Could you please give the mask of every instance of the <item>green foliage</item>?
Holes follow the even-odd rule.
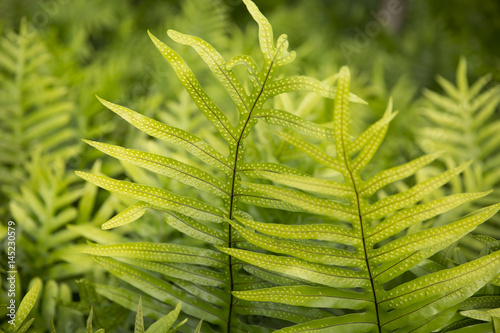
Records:
[[[384,18],[391,2],[257,1],[274,28],[251,1],[220,0],[124,1],[119,5],[107,1],[5,0],[0,4],[0,192],[0,258],[7,251],[6,221],[16,221],[16,304],[20,306],[14,332],[178,332],[371,331],[388,331],[491,332],[499,329],[498,220],[498,136],[498,87],[487,90],[488,76],[469,86],[465,61],[460,63],[455,85],[439,77],[444,94],[432,80],[436,73],[450,77],[460,52],[468,59],[469,74],[488,73],[497,82],[498,55],[494,52],[497,23],[473,30],[462,22],[493,21],[499,7],[489,0],[479,9],[459,1],[449,10],[430,1],[400,2],[402,13]],[[13,329],[7,322],[5,268],[0,266],[0,329]],[[173,45],[148,35],[173,69],[163,67],[145,31],[158,35],[167,29]],[[424,120],[415,100],[423,93],[428,98]],[[347,61],[352,75],[352,90],[369,104],[348,93],[349,70],[339,68]],[[285,35],[275,40],[272,31],[290,33],[291,53]],[[92,170],[81,174],[90,183],[76,177],[73,170]],[[95,94],[128,107],[94,98]],[[332,85],[340,78],[339,95]],[[347,110],[346,96],[355,103]],[[94,183],[114,193],[98,190]],[[103,104],[114,112],[102,112]],[[427,326],[409,328],[419,322]]]
[[[482,92],[491,79],[491,75],[485,75],[473,84],[469,85],[466,60],[462,57],[457,69],[455,85],[441,76],[437,79],[445,94],[439,94],[429,90],[423,91],[428,104],[422,107],[423,114],[428,118],[430,124],[419,131],[419,144],[425,152],[447,151],[441,158],[446,165],[451,166],[469,159],[473,159],[472,167],[464,172],[463,181],[456,181],[451,184],[453,193],[480,191],[495,189],[492,195],[478,201],[476,206],[482,206],[500,201],[500,152],[498,148],[500,142],[498,112],[498,106],[500,102],[500,86],[494,86]],[[497,215],[488,223],[481,226],[477,231],[496,238],[500,237],[498,229],[500,221]],[[463,244],[477,249],[479,244],[469,241]]]
[[[192,71],[178,54],[151,34],[151,39],[173,68],[181,82],[197,106],[218,132],[219,138],[226,142],[226,156],[196,136],[176,127],[163,124],[124,107],[100,99],[103,104],[128,122],[149,135],[181,147],[202,161],[209,173],[191,165],[158,155],[96,142],[87,142],[92,146],[123,161],[137,165],[213,195],[203,200],[179,195],[165,189],[118,180],[99,175],[77,172],[79,176],[105,189],[132,197],[139,201],[104,224],[104,228],[116,227],[140,218],[148,208],[168,212],[167,223],[178,230],[207,244],[236,247],[236,235],[226,220],[245,215],[239,208],[239,202],[252,202],[255,198],[254,191],[245,190],[238,182],[243,171],[268,171],[295,174],[299,173],[281,165],[270,163],[251,163],[244,161],[244,140],[259,119],[300,132],[313,134],[321,138],[330,138],[331,132],[285,111],[265,108],[264,103],[271,97],[288,92],[300,91],[311,92],[330,98],[335,97],[335,90],[326,84],[311,78],[302,76],[274,78],[279,68],[293,61],[296,53],[287,51],[288,45],[285,34],[279,37],[275,45],[270,24],[251,1],[244,1],[259,27],[259,38],[264,61],[261,67],[249,56],[237,56],[227,62],[212,46],[199,38],[169,30],[168,34],[173,40],[193,47],[227,91],[238,112],[237,123],[234,125],[202,88]],[[97,261],[116,276],[148,294],[171,305],[181,300],[184,304],[183,312],[192,317],[202,319],[207,330],[210,324],[218,326],[219,330],[230,331],[233,326],[245,330],[254,330],[238,316],[252,314],[251,303],[244,306],[235,303],[231,293],[244,281],[257,283],[233,263],[230,256],[207,249],[183,245],[138,243],[91,247],[84,252],[102,257]],[[244,80],[238,77],[234,68],[239,65],[245,66],[248,77]],[[152,272],[159,272],[168,283],[156,277]],[[264,197],[257,199],[266,202],[271,200]],[[351,100],[360,101],[357,97],[350,95]]]
[[[64,81],[53,74],[49,65],[53,58],[35,31],[30,31],[26,20],[22,20],[19,33],[10,32],[0,39],[0,43],[3,51],[0,55],[0,103],[2,110],[0,117],[0,177],[3,193],[11,191],[16,181],[23,179],[22,166],[30,159],[30,154],[37,150],[49,151],[54,158],[65,156],[69,157],[77,152],[75,148],[77,141],[76,133],[69,127],[74,116],[73,111],[74,107],[71,101],[67,100],[68,89]],[[2,203],[7,199],[0,198]]]
[[[248,263],[299,281],[281,286],[233,293],[236,297],[249,301],[270,302],[302,307],[341,309],[344,314],[315,320],[279,330],[279,332],[324,331],[367,332],[391,332],[398,329],[407,332],[428,332],[443,328],[451,322],[458,305],[470,297],[494,278],[500,271],[499,250],[468,263],[422,275],[412,271],[429,257],[461,238],[499,211],[500,204],[489,206],[442,226],[422,223],[433,217],[446,212],[459,205],[485,196],[488,192],[458,194],[418,204],[428,193],[442,186],[462,172],[471,163],[465,163],[403,191],[380,198],[372,198],[376,193],[390,184],[410,176],[435,159],[438,155],[427,155],[400,166],[385,170],[365,180],[361,172],[372,158],[383,139],[393,115],[391,102],[383,117],[353,140],[350,139],[348,98],[350,79],[348,68],[342,68],[337,87],[337,97],[335,101],[333,137],[335,151],[332,157],[301,139],[281,133],[281,138],[302,150],[312,158],[339,173],[342,179],[338,182],[323,181],[305,176],[272,175],[264,177],[305,192],[269,185],[244,183],[247,187],[291,205],[297,209],[322,216],[330,224],[310,224],[295,226],[263,223],[240,219],[230,222],[247,241],[261,248],[284,256],[221,247],[222,251]],[[496,310],[488,310],[483,317]],[[306,243],[297,239],[311,240]]]
[[[65,162],[61,159],[53,161],[36,153],[25,167],[29,177],[18,185],[20,191],[11,193],[10,211],[16,224],[16,242],[23,245],[16,248],[16,259],[24,262],[17,276],[19,282],[29,281],[35,275],[43,281],[40,291],[40,301],[34,310],[41,318],[34,323],[35,327],[48,329],[50,325],[50,318],[57,315],[57,328],[60,330],[70,324],[76,322],[81,315],[64,306],[72,302],[76,286],[67,280],[91,274],[96,268],[94,262],[80,253],[85,238],[103,242],[116,242],[124,240],[120,235],[106,234],[97,227],[109,218],[115,211],[113,202],[116,202],[116,198],[110,197],[102,203],[97,203],[97,190],[90,184],[84,183],[73,174],[65,171]],[[17,292],[21,294],[25,284],[21,283]],[[99,170],[99,165],[95,164],[94,171]],[[2,302],[8,301],[2,294]]]
[[[177,318],[180,312],[181,307],[181,303],[178,303],[174,310],[164,316],[151,325],[145,332],[144,328],[144,324],[143,313],[142,300],[140,297],[138,305],[134,328],[134,333],[173,333],[177,332],[178,328],[184,324],[186,320],[182,321],[173,327],[173,325]],[[88,317],[86,329],[86,333],[105,333],[105,329],[101,329],[93,331],[92,321],[93,317],[93,309],[91,308],[89,317]]]
[[[12,321],[12,323],[8,321],[3,324],[0,332],[13,333],[23,333],[27,331],[30,327],[35,319],[36,318],[32,318],[26,321],[38,298],[42,283],[41,279],[36,279],[33,284],[31,288],[22,299],[20,303],[16,308],[15,318],[11,317],[7,317]],[[9,306],[7,304],[1,306],[6,308]],[[6,313],[10,313],[10,311],[6,311]]]

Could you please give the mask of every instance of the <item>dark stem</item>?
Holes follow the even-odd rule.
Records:
[[[366,265],[370,280],[370,282],[374,299],[374,302],[376,313],[378,329],[379,333],[381,333],[381,325],[378,306],[377,297],[375,289],[374,279],[371,270],[368,258],[367,248],[366,245],[364,232],[363,219],[360,206],[360,198],[352,172],[349,167],[347,161],[345,154],[345,148],[344,151],[344,156],[345,164],[350,176],[354,189],[357,201],[358,215],[360,223],[362,240],[365,259]]]
[[[236,144],[235,158],[233,166],[232,183],[230,195],[229,219],[233,219],[234,208],[235,188],[237,168],[239,150],[242,143],[244,133],[249,122],[251,118],[252,113],[264,90],[265,85],[269,77],[273,65],[274,59],[270,64],[268,72],[257,97],[254,102],[243,127]],[[233,271],[232,267],[233,265],[231,256],[229,256],[229,261],[228,261],[230,273],[230,303],[227,325],[227,333],[230,333],[232,312],[233,308],[233,299],[234,297],[232,293],[234,288],[233,277]],[[229,223],[228,230],[228,247],[232,249],[232,227]]]

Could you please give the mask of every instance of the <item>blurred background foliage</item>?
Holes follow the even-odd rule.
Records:
[[[116,1],[94,0],[2,0],[0,4],[0,216],[0,240],[5,238],[7,220],[16,220],[18,236],[17,264],[21,272],[17,298],[21,299],[35,278],[42,278],[47,293],[32,315],[38,318],[33,325],[40,333],[50,329],[49,316],[58,317],[57,332],[85,331],[84,322],[93,304],[97,327],[113,330],[132,330],[134,314],[126,315],[120,325],[106,320],[106,313],[118,313],[114,304],[104,302],[94,287],[100,283],[120,286],[90,261],[82,258],[75,249],[87,241],[106,243],[135,240],[175,242],[180,233],[170,229],[153,213],[145,215],[141,222],[107,233],[99,229],[100,224],[128,205],[127,199],[100,191],[74,176],[73,170],[92,169],[105,174],[166,187],[165,180],[103,156],[80,142],[82,138],[165,154],[165,147],[151,140],[104,109],[94,94],[197,134],[216,147],[219,140],[146,35],[148,30],[165,41],[168,28],[199,36],[211,43],[228,58],[241,53],[259,58],[256,35],[257,29],[240,0],[132,0]],[[436,79],[437,74],[453,82],[460,57],[467,59],[466,77],[472,82],[489,73],[492,77],[486,88],[497,85],[500,78],[500,1],[484,0],[480,4],[464,0],[450,2],[394,0],[337,1],[326,0],[255,0],[274,28],[276,36],[286,32],[297,57],[293,71],[329,81],[342,65],[349,65],[353,74],[352,91],[367,101],[369,106],[353,105],[353,115],[362,108],[371,109],[360,117],[353,116],[353,128],[359,131],[381,116],[391,95],[400,114],[394,121],[372,172],[403,163],[428,151],[429,147],[418,145],[428,120],[420,110],[425,103],[424,89],[444,94]],[[295,157],[294,153],[257,131],[252,136],[248,154],[260,155],[259,160],[283,160],[313,174],[325,172]],[[292,95],[275,101],[312,121],[329,125],[332,119],[332,101]],[[170,43],[173,48],[180,50],[210,95],[223,107],[227,102],[215,80],[192,51]],[[5,304],[5,268],[1,266],[0,304]],[[496,105],[489,118],[496,122],[500,117]],[[183,152],[169,151],[169,155],[182,160]],[[4,309],[0,307],[0,317],[4,320]]]

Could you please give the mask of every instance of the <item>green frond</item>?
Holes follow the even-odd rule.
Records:
[[[416,320],[423,319],[429,314],[433,314],[438,310],[449,308],[471,296],[480,288],[488,282],[494,275],[499,273],[500,265],[498,259],[500,252],[498,252],[457,267],[437,272],[421,277],[397,287],[386,293],[380,303],[382,309],[389,309],[397,306],[401,308],[390,312],[382,325],[389,329],[393,329],[402,325],[409,325]]]
[[[151,300],[146,295],[144,307],[143,304],[143,295],[137,295],[137,300],[138,298],[136,313],[134,327],[134,333],[140,333],[151,332],[155,333],[176,332],[178,328],[185,324],[188,319],[179,322],[176,326],[172,327],[177,319],[179,315],[181,307],[181,302],[177,303],[174,309],[156,321],[145,331],[144,312],[150,313]],[[103,285],[94,285],[97,291],[104,294],[109,297],[118,301],[113,294],[109,293],[113,291],[115,295],[119,294],[127,299],[126,303],[130,303],[130,296],[126,297],[126,292],[117,288]],[[87,320],[86,332],[91,333],[105,333],[104,329],[100,329],[94,332],[92,326],[94,309],[91,307],[89,316]]]
[[[183,312],[196,317],[205,317],[205,320],[211,323],[219,323],[225,319],[221,317],[217,307],[211,305],[189,296],[184,293],[180,290],[175,288],[169,283],[139,269],[112,259],[96,257],[96,260],[111,273],[146,293],[152,297],[173,306],[181,301],[184,306]]]
[[[217,225],[208,225],[190,218],[184,215],[171,212],[167,212],[167,215],[165,220],[167,224],[176,229],[190,236],[215,245],[227,245],[226,237],[226,233],[222,230],[216,228]]]
[[[368,244],[372,245],[385,239],[407,228],[416,223],[424,221],[444,213],[460,205],[483,197],[492,192],[477,193],[472,193],[458,194],[436,200],[423,204],[401,210],[376,226],[367,230],[366,237]]]
[[[313,92],[321,96],[332,99],[336,98],[336,90],[329,85],[313,78],[304,76],[293,76],[271,82],[268,86],[265,93],[267,97],[273,97],[284,93],[293,92]],[[348,100],[355,103],[366,104],[362,99],[351,93],[348,93]]]
[[[350,220],[357,212],[345,205],[325,199],[317,198],[310,195],[292,190],[284,189],[268,185],[244,183],[246,185],[250,188],[269,196],[280,200],[285,203],[288,203],[301,209],[312,213],[334,217],[335,217],[341,220]]]
[[[265,17],[259,10],[257,6],[250,0],[243,0],[249,12],[258,24],[259,28],[259,40],[261,48],[263,54],[267,59],[271,59],[274,52],[274,48],[273,31],[271,26],[269,22]]]
[[[201,190],[220,196],[229,195],[227,185],[216,178],[203,171],[171,158],[164,157],[160,155],[120,147],[92,141],[83,140],[88,144],[111,156],[125,162],[131,163],[157,173],[161,174],[189,185]]]
[[[18,189],[11,192],[9,206],[16,229],[17,255],[24,263],[18,273],[18,279],[23,282],[31,279],[30,276],[35,273],[41,281],[38,300],[32,311],[32,316],[38,319],[33,323],[36,329],[51,330],[53,325],[58,331],[68,323],[75,322],[81,316],[76,312],[71,310],[63,304],[71,302],[75,291],[68,282],[72,279],[95,271],[95,266],[88,256],[79,253],[80,244],[87,236],[105,243],[123,241],[122,237],[117,234],[104,237],[96,226],[101,224],[114,213],[113,198],[109,197],[99,203],[95,191],[88,191],[89,184],[79,180],[73,173],[66,170],[66,161],[54,158],[45,154],[34,154],[24,166],[29,176],[17,184]],[[20,283],[17,288],[20,296],[28,291],[29,286]],[[51,316],[58,314],[55,326],[51,322]],[[92,169],[98,173],[99,167],[97,162]],[[85,209],[80,208],[82,204],[86,205]]]
[[[327,318],[318,320],[314,320],[304,324],[296,325],[276,331],[276,333],[308,332],[321,333],[319,332],[325,333],[333,331],[341,333],[360,332],[372,332],[375,328],[374,320],[375,314],[361,313],[363,314],[349,314],[342,316],[334,316]]]
[[[138,202],[119,213],[109,220],[102,224],[102,229],[110,229],[118,227],[135,221],[144,215],[148,208],[153,208],[153,206],[147,203],[143,202]]]
[[[42,282],[40,279],[36,279],[36,281],[28,292],[23,298],[17,309],[13,326],[10,324],[7,332],[11,333],[25,331],[29,328],[34,319],[29,320],[24,326],[22,326],[31,311],[35,305],[40,292],[42,286]]]
[[[136,315],[135,323],[134,328],[134,333],[144,333],[144,323],[143,312],[142,301],[142,297],[140,297]]]
[[[233,248],[218,248],[223,252],[254,265],[286,276],[295,277],[307,280],[311,282],[327,286],[339,288],[346,288],[367,287],[369,283],[369,279],[358,272],[346,269],[313,263],[303,261],[295,258],[262,254]]]
[[[382,188],[387,185],[399,180],[406,178],[414,174],[419,170],[433,161],[438,157],[439,157],[440,153],[435,153],[420,157],[405,164],[382,171],[369,179],[360,189],[360,194],[365,196],[369,196],[373,194],[378,190]]]
[[[238,167],[237,172],[245,172],[245,174],[256,177],[261,175],[261,173],[268,173],[290,175],[305,175],[304,173],[296,169],[288,167],[287,166],[275,163],[241,163]]]
[[[78,131],[72,124],[77,117],[75,106],[71,99],[69,85],[66,79],[62,78],[54,71],[52,63],[56,61],[56,54],[50,51],[46,41],[39,32],[32,29],[27,19],[21,19],[18,32],[6,30],[0,37],[1,52],[0,57],[0,120],[0,181],[3,185],[0,191],[0,201],[5,205],[8,201],[9,193],[17,190],[17,184],[29,176],[25,168],[33,154],[42,152],[54,160],[72,158],[79,152]],[[6,210],[1,214],[9,214]]]
[[[129,109],[98,98],[103,105],[146,134],[181,148],[202,161],[192,165],[178,160],[176,156],[166,156],[85,140],[90,145],[108,155],[187,185],[185,197],[170,189],[177,183],[168,181],[167,188],[140,184],[77,171],[77,175],[105,189],[130,197],[137,201],[101,226],[105,229],[115,228],[143,218],[147,209],[166,213],[166,224],[187,236],[179,239],[180,244],[194,239],[205,247],[223,247],[230,251],[264,244],[272,250],[285,245],[295,248],[297,254],[312,261],[299,270],[305,272],[312,267],[319,269],[325,267],[330,257],[353,256],[344,263],[356,266],[359,259],[344,250],[279,240],[255,234],[254,243],[242,241],[236,230],[245,230],[233,221],[237,218],[251,218],[239,205],[245,204],[258,205],[277,209],[320,212],[331,200],[318,199],[305,194],[288,202],[268,195],[273,188],[253,183],[263,178],[286,182],[301,182],[307,187],[336,196],[352,196],[353,192],[340,185],[336,192],[300,171],[277,163],[247,159],[245,141],[259,119],[287,128],[289,137],[299,133],[330,139],[334,138],[333,131],[282,110],[263,107],[271,97],[288,92],[314,92],[319,96],[334,99],[336,90],[327,83],[303,76],[274,78],[279,69],[293,60],[296,53],[288,51],[287,36],[283,35],[274,42],[271,25],[251,0],[244,3],[259,26],[259,38],[264,62],[260,64],[248,55],[237,56],[228,61],[209,43],[197,37],[169,30],[168,36],[178,43],[191,46],[195,50],[227,92],[237,111],[236,117],[223,112],[207,94],[186,62],[171,48],[149,33],[153,42],[171,66],[197,107],[214,127],[226,143],[226,147],[216,149],[198,137],[182,129],[161,123]],[[151,297],[171,305],[178,301],[183,301],[182,312],[189,317],[188,325],[195,320],[203,320],[202,331],[211,332],[213,326],[222,332],[230,332],[235,325],[245,331],[258,333],[271,332],[270,328],[246,324],[243,319],[254,314],[298,323],[325,318],[329,313],[278,304],[269,309],[256,302],[241,303],[232,296],[231,292],[260,286],[269,287],[277,283],[287,284],[294,280],[305,280],[294,275],[282,278],[278,272],[257,266],[242,265],[233,257],[206,249],[198,253],[196,247],[170,247],[166,244],[130,243],[88,247],[83,252],[93,255],[104,268]],[[304,238],[314,235],[326,239],[346,239],[347,243],[357,242],[346,228],[326,226],[324,230],[304,231]],[[107,292],[107,297],[132,309],[132,304],[116,294]],[[235,71],[237,65],[246,66],[249,82],[240,78],[241,71]],[[335,267],[332,272],[345,275],[344,283],[348,284],[350,271]],[[349,92],[346,98],[358,102],[364,102]],[[154,281],[158,291],[145,281]],[[237,119],[237,125],[230,124],[229,119]],[[334,209],[326,208],[332,215],[337,216]],[[308,199],[307,205],[301,206],[302,199]],[[199,304],[205,304],[198,310],[194,310]],[[252,183],[240,181],[250,178]],[[294,229],[286,232],[293,236]],[[311,148],[304,142],[306,150]],[[296,196],[291,190],[288,195]]]
[[[179,315],[181,308],[181,303],[179,302],[175,308],[175,309],[154,323],[147,329],[146,333],[160,333],[165,332],[170,329],[175,332],[177,328],[184,324],[187,319],[186,319],[173,328],[171,328]]]
[[[346,168],[335,158],[330,156],[313,145],[297,137],[292,135],[285,132],[277,133],[278,136],[288,143],[294,146],[303,152],[307,154],[312,158],[318,162],[330,168],[343,174],[343,175],[347,173]]]
[[[90,310],[89,317],[87,319],[86,329],[86,333],[94,333],[93,330],[93,308],[92,306]]]
[[[172,306],[161,302],[148,295],[143,295],[123,288],[95,283],[91,285],[97,294],[106,298],[132,311],[137,311],[139,302],[140,300],[142,303],[142,311],[144,316],[156,319],[161,318],[166,313],[170,312],[173,308]]]
[[[395,330],[409,332],[428,332],[440,329],[455,320],[460,303],[473,295],[488,283],[492,283],[500,271],[499,251],[494,252],[471,262],[447,269],[440,267],[431,272],[413,277],[409,272],[436,253],[462,238],[499,211],[500,204],[488,206],[443,225],[432,224],[431,219],[464,204],[483,198],[492,191],[451,195],[425,202],[426,196],[450,182],[470,166],[471,160],[410,187],[402,187],[398,191],[374,198],[374,194],[382,192],[386,186],[414,175],[424,167],[441,156],[441,152],[423,156],[403,165],[384,170],[365,181],[361,174],[381,144],[390,122],[394,117],[390,101],[383,117],[355,139],[351,139],[349,112],[349,70],[342,68],[339,76],[335,101],[333,138],[326,139],[336,145],[332,156],[298,137],[287,133],[278,133],[280,137],[326,167],[340,173],[333,181],[298,175],[263,172],[251,174],[291,188],[243,182],[244,186],[318,217],[352,227],[312,224],[296,226],[258,222],[240,218],[230,223],[246,241],[268,252],[261,253],[250,250],[221,248],[222,251],[251,265],[262,268],[281,276],[298,280],[281,286],[233,293],[236,297],[257,302],[270,302],[301,307],[318,307],[322,304],[331,308],[361,310],[358,314],[347,314],[319,319],[282,329],[277,332],[328,332],[332,330],[350,332],[391,332]],[[397,284],[401,276],[410,276],[406,283]]]
[[[76,174],[82,178],[95,184],[107,190],[127,195],[138,200],[144,201],[165,210],[172,210],[180,213],[215,222],[221,222],[224,215],[224,211],[220,209],[201,202],[197,200],[179,196],[168,191],[160,188],[144,185],[140,185],[130,182],[114,180],[110,178],[77,171]]]
[[[229,161],[223,156],[210,146],[197,137],[187,132],[177,128],[163,124],[140,114],[134,111],[106,101],[98,97],[102,104],[114,112],[134,126],[148,134],[159,139],[178,145],[208,164],[227,172],[227,168],[229,168]]]
[[[368,295],[363,293],[323,287],[299,285],[295,286],[276,287],[265,289],[246,291],[236,291],[232,293],[239,298],[250,301],[273,302],[277,302],[290,305],[318,308],[347,308],[355,310],[365,309],[373,302]]]
[[[282,174],[271,172],[261,172],[257,174],[261,176],[261,177],[278,183],[284,185],[296,188],[305,191],[335,197],[352,197],[354,194],[354,190],[345,184],[340,184],[336,182],[325,179],[314,178],[309,176]]]
[[[493,317],[500,317],[500,308],[494,308],[496,309],[482,310],[473,310],[461,311],[460,314],[467,317],[480,320],[485,321],[491,322],[493,319]]]
[[[383,117],[370,126],[365,130],[352,142],[348,144],[347,149],[347,154],[351,155],[365,147],[370,142],[375,138],[379,136],[379,134],[385,132],[388,125],[397,114],[397,112],[392,112],[392,101],[391,99],[385,112]]]
[[[367,217],[373,219],[377,219],[387,215],[387,214],[398,210],[407,206],[412,205],[419,201],[426,195],[437,189],[445,184],[462,172],[471,162],[467,162],[453,169],[447,171],[424,182],[418,184],[406,191],[385,198],[372,205],[367,209],[366,214]]]
[[[201,87],[193,72],[189,68],[185,62],[170,48],[160,41],[150,33],[149,34],[152,40],[156,46],[173,67],[179,79],[198,107],[212,124],[225,139],[228,143],[236,141],[233,127],[227,118],[211,99],[208,96]],[[197,45],[204,45],[204,54],[210,50],[210,61],[216,63],[217,67],[221,66],[225,67],[225,64],[217,64],[217,60],[221,61],[222,57],[205,42],[198,38],[185,35],[178,37],[182,35],[169,29],[169,36],[177,41],[182,40],[188,43],[188,36],[197,41]],[[225,76],[218,73],[219,78]],[[243,87],[239,86],[240,90],[241,91]]]
[[[439,248],[435,251],[445,248],[455,241],[463,237],[482,223],[490,218],[500,210],[500,204],[485,208],[479,211],[474,212],[474,214],[468,217],[446,225],[425,230],[399,238],[384,246],[373,251],[369,258],[373,264],[379,264],[387,261],[399,259],[403,256],[438,244]]]
[[[290,203],[269,196],[260,191],[254,189],[249,186],[251,188],[238,188],[235,192],[235,196],[243,203],[264,207],[271,208],[287,210],[292,211],[303,211],[301,208]],[[259,188],[259,186],[265,186],[267,185],[251,184]],[[241,184],[246,184],[245,182]]]
[[[228,66],[224,59],[211,45],[199,38],[183,34],[173,30],[168,30],[168,36],[178,43],[188,45],[193,47],[215,75],[219,81],[223,84],[235,104],[241,112],[250,113],[250,101],[247,95],[241,93],[245,91],[241,83],[233,71],[227,68]],[[232,140],[237,140],[234,136]]]
[[[267,307],[256,306],[256,304],[252,302],[240,301],[237,306],[244,314],[254,316],[265,316],[269,318],[274,318],[284,320],[288,322],[303,323],[313,320],[329,317],[329,313],[320,309],[301,308],[280,304],[270,303],[271,305]],[[259,327],[253,330],[256,332],[274,332],[273,328]]]
[[[282,110],[272,109],[263,109],[253,112],[252,117],[256,119],[262,119],[271,124],[279,125],[299,133],[320,139],[327,140],[333,139],[333,131],[330,129],[308,121],[302,118]]]
[[[478,309],[463,309],[465,301],[483,288],[496,284],[500,273],[499,253],[489,242],[480,258],[467,263],[459,249],[447,263],[436,253],[462,238],[496,213],[500,206],[496,204],[455,217],[449,212],[460,205],[482,200],[488,194],[485,189],[430,198],[431,193],[448,185],[455,186],[457,175],[473,179],[480,169],[469,170],[469,159],[449,164],[449,170],[420,181],[416,174],[443,154],[433,152],[399,166],[377,172],[368,168],[397,113],[390,99],[382,117],[364,130],[351,131],[350,103],[366,103],[350,91],[350,70],[344,66],[331,82],[298,75],[290,76],[280,69],[296,59],[285,34],[274,39],[272,26],[251,0],[242,0],[257,23],[261,60],[240,54],[229,60],[206,40],[169,29],[167,33],[173,42],[192,47],[211,72],[205,71],[221,84],[222,94],[217,96],[212,89],[204,91],[204,81],[173,48],[149,33],[151,40],[169,64],[196,107],[183,99],[180,103],[200,112],[200,137],[186,130],[189,117],[158,116],[164,123],[140,113],[153,108],[149,104],[138,112],[98,98],[104,106],[147,135],[168,142],[166,148],[150,141],[153,153],[85,140],[92,147],[123,162],[126,173],[116,176],[117,169],[105,170],[115,178],[100,175],[99,169],[89,173],[77,171],[78,176],[104,189],[126,197],[120,205],[127,208],[110,219],[95,218],[104,229],[122,227],[127,238],[131,230],[139,233],[125,242],[121,237],[112,242],[106,231],[95,232],[95,227],[70,226],[67,232],[85,235],[99,244],[82,245],[82,251],[115,277],[119,287],[92,283],[93,293],[87,302],[97,305],[97,295],[136,312],[136,332],[145,332],[143,315],[157,321],[146,332],[238,332],[436,332],[464,318],[459,312]],[[460,118],[464,95],[472,97],[469,114],[478,113],[480,120],[470,124],[484,129],[478,138],[486,155],[494,154],[499,139],[490,137],[500,128],[497,122],[483,125],[496,110],[496,89],[479,94],[488,77],[469,88],[465,63],[459,65],[457,89],[445,79],[439,79],[449,97],[430,92],[425,93],[436,105],[449,108],[451,114],[443,117],[427,107],[430,118],[452,127],[427,130],[449,138],[442,146],[451,145],[456,150],[463,149],[458,143],[465,136],[454,133],[464,127],[454,123]],[[291,113],[291,100],[281,94],[312,91],[318,100],[334,98],[333,127],[325,127],[301,118],[311,108],[302,104]],[[295,146],[292,155],[313,159],[305,172],[277,163],[286,160],[287,145]],[[63,117],[50,124],[38,123],[38,116],[30,120],[33,126],[25,136],[34,137],[64,125],[69,119]],[[76,218],[74,206],[60,211],[49,230],[56,230]],[[26,197],[30,210],[44,214],[44,204],[24,188],[19,195]],[[252,143],[266,137],[273,150],[261,154]],[[57,205],[71,204],[82,192],[68,192]],[[148,219],[148,210],[153,210],[154,222],[135,226],[124,226],[134,221]],[[272,137],[265,123],[255,129],[260,120],[285,130]],[[36,222],[27,215],[18,214],[30,231],[36,230]],[[93,204],[84,208],[82,220],[93,217]],[[152,230],[149,240],[159,239],[158,243],[135,240]],[[12,63],[0,57],[0,62],[12,69]],[[53,238],[59,241],[68,237],[63,233]],[[20,205],[15,204],[12,211],[22,212]],[[490,172],[491,179],[500,178],[500,174]],[[65,258],[59,250],[56,258]],[[434,220],[440,216],[448,222]],[[353,139],[353,132],[362,133]],[[270,100],[279,95],[275,104]],[[325,141],[321,146],[312,142]],[[176,325],[178,317],[185,319]]]
[[[261,248],[278,253],[284,253],[307,261],[329,265],[333,265],[355,267],[361,268],[363,257],[356,253],[352,252],[319,245],[319,244],[310,245],[292,241],[277,239],[251,232],[240,226],[231,220],[231,225],[249,242]]]
[[[236,220],[252,229],[256,230],[267,235],[278,236],[282,238],[293,239],[303,239],[322,240],[336,242],[351,245],[361,245],[361,238],[357,237],[355,232],[351,229],[346,228],[329,224],[292,225],[287,225],[267,223],[258,222],[247,220],[236,216]]]
[[[396,112],[392,113],[392,100],[390,100],[383,117],[381,121],[384,125],[377,131],[372,133],[364,145],[359,154],[354,160],[352,164],[352,171],[357,172],[363,170],[366,166],[369,163],[380,146],[387,132],[390,121],[394,118],[397,113]],[[346,149],[349,151],[349,148]],[[357,147],[352,150],[356,149]]]
[[[480,78],[475,83],[469,84],[467,78],[467,64],[465,58],[461,58],[457,68],[455,84],[441,77],[437,79],[444,92],[424,91],[428,102],[424,105],[425,115],[428,120],[427,126],[421,129],[418,133],[420,145],[424,151],[431,153],[437,150],[445,150],[445,154],[441,155],[440,159],[448,165],[473,159],[472,170],[462,176],[464,190],[468,192],[477,192],[495,188],[495,191],[489,199],[481,199],[477,203],[464,206],[464,210],[499,202],[498,190],[500,186],[500,179],[498,171],[500,164],[500,155],[497,150],[500,143],[499,131],[500,126],[495,118],[500,104],[500,88],[497,84],[488,86],[492,76],[488,74]],[[498,238],[500,235],[497,231],[499,220],[497,216],[478,228],[478,233],[486,233]],[[480,249],[473,243],[465,240],[460,243],[467,248],[468,257],[474,257]],[[454,194],[462,191],[461,185],[455,183],[451,190]]]
[[[190,264],[196,264],[217,267],[226,267],[225,260],[225,256],[211,250],[179,245],[171,244],[139,243],[127,243],[123,244],[100,246],[93,246],[83,249],[84,253],[101,256],[112,257],[131,258],[140,259],[148,261],[167,262],[174,262]]]

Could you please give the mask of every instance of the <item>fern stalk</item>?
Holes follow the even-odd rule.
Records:
[[[283,35],[274,42],[272,27],[252,1],[243,0],[259,28],[259,41],[264,61],[261,67],[249,56],[241,55],[227,61],[208,43],[196,37],[169,30],[168,36],[178,43],[191,46],[202,58],[224,87],[238,111],[238,123],[234,125],[205,92],[189,67],[177,53],[150,33],[151,40],[170,64],[198,108],[218,132],[219,137],[227,143],[228,153],[224,155],[198,137],[178,128],[155,121],[127,108],[100,99],[105,106],[139,129],[152,136],[183,148],[203,162],[201,167],[186,164],[173,158],[91,141],[87,143],[109,155],[176,180],[209,195],[195,198],[183,196],[166,189],[117,180],[102,176],[77,171],[79,176],[103,188],[135,198],[137,202],[104,224],[105,229],[117,227],[139,219],[148,208],[167,212],[166,222],[174,228],[211,246],[236,249],[235,243],[238,236],[232,225],[237,218],[248,218],[249,214],[241,210],[240,203],[264,202],[275,208],[289,207],[289,205],[243,187],[241,183],[241,173],[267,172],[290,175],[300,175],[298,170],[275,163],[252,163],[245,161],[245,140],[259,120],[283,126],[295,132],[312,134],[324,138],[332,137],[332,131],[282,110],[264,108],[264,102],[277,95],[289,92],[315,92],[320,96],[332,99],[336,94],[334,88],[315,79],[303,76],[276,78],[277,69],[294,61],[295,53],[288,51],[287,36]],[[218,326],[220,331],[269,332],[270,328],[256,327],[241,321],[238,317],[266,312],[258,303],[240,301],[233,297],[237,283],[243,288],[251,288],[255,285],[272,286],[263,276],[269,274],[257,267],[257,275],[249,276],[249,269],[243,265],[235,266],[235,259],[226,254],[193,246],[170,244],[153,244],[142,242],[107,246],[93,245],[84,251],[95,256],[98,262],[115,275],[152,296],[173,306],[180,300],[183,304],[183,310],[189,319],[185,329],[196,326],[199,319],[203,319],[202,331],[212,332],[210,324]],[[308,312],[296,311],[290,314],[287,307],[278,307],[269,313],[278,318],[302,322],[307,319]],[[250,92],[245,91],[244,84],[233,69],[238,65],[247,69],[248,81],[251,85]],[[346,98],[356,102],[363,102],[351,93]],[[159,279],[152,272],[159,272],[163,279]],[[224,181],[217,178],[218,174],[224,174]]]

